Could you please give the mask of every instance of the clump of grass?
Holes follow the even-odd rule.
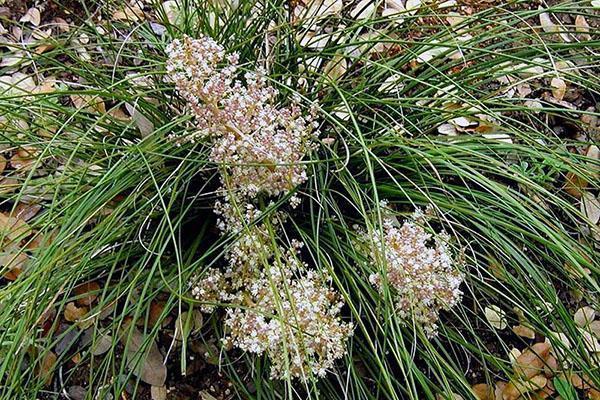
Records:
[[[189,366],[191,345],[200,346],[232,385],[232,393],[239,398],[348,398],[433,399],[436,395],[472,398],[471,384],[511,379],[513,373],[507,352],[531,342],[490,326],[483,311],[486,306],[499,305],[511,326],[525,321],[571,360],[570,368],[599,385],[596,362],[572,316],[582,302],[598,309],[598,228],[579,208],[583,198],[597,195],[600,162],[587,154],[598,134],[594,104],[599,94],[596,33],[581,37],[577,27],[558,23],[557,15],[584,16],[591,25],[599,21],[589,2],[566,2],[533,11],[522,2],[503,3],[480,9],[449,27],[450,10],[433,6],[389,16],[355,19],[349,5],[338,12],[296,16],[289,3],[241,1],[235,6],[178,1],[179,16],[169,22],[166,10],[157,2],[145,10],[164,30],[147,20],[110,20],[118,3],[88,3],[68,32],[52,34],[52,48],[38,54],[14,45],[9,50],[24,57],[16,66],[2,67],[3,76],[21,68],[39,84],[49,77],[57,78],[53,90],[34,92],[19,90],[21,77],[0,92],[1,152],[10,162],[0,181],[0,207],[8,217],[35,203],[42,209],[27,221],[27,230],[0,230],[4,254],[27,256],[18,278],[0,282],[0,392],[3,399],[61,396],[76,384],[84,387],[89,399],[110,393],[117,399],[127,387],[134,399],[148,390],[131,367],[131,347],[142,353],[158,340],[169,366],[167,386]],[[356,326],[345,355],[321,378],[271,380],[269,358],[223,349],[219,339],[226,336],[222,313],[205,314],[203,326],[193,329],[188,317],[181,325],[179,339],[169,319],[206,306],[191,294],[192,284],[220,267],[239,236],[219,234],[213,209],[221,182],[208,140],[176,146],[170,138],[193,133],[194,122],[171,83],[164,79],[167,43],[184,35],[211,37],[239,56],[240,70],[266,69],[270,85],[278,88],[280,104],[289,105],[295,96],[303,107],[316,103],[322,144],[303,161],[309,179],[285,194],[259,204],[263,221],[284,210],[289,216],[279,229],[267,229],[266,244],[276,253],[281,239],[298,239],[306,245],[298,257],[326,275],[343,300],[342,319]],[[450,234],[449,246],[464,259],[463,301],[440,315],[436,337],[428,338],[422,326],[398,315],[390,289],[377,290],[368,280],[374,269],[368,254],[356,245],[356,225],[377,232],[390,211],[379,206],[384,198],[400,220],[419,207],[433,210],[425,230]],[[552,78],[561,79],[573,93],[558,100]],[[86,283],[95,282],[91,304],[82,303],[90,293],[75,289]],[[549,30],[540,26],[540,15],[546,13],[557,23]],[[96,355],[91,350],[110,336],[108,351]],[[563,332],[573,345],[568,349],[552,332]],[[136,328],[144,333],[144,343],[133,345]],[[295,210],[287,205],[292,195],[303,199]],[[76,306],[83,314],[66,318],[65,311]],[[508,94],[511,89],[531,92],[523,98]],[[3,260],[2,274],[15,266]]]

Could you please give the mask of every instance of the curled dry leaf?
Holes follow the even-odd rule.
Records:
[[[64,317],[67,321],[72,322],[76,322],[82,319],[87,313],[87,309],[84,307],[77,307],[74,302],[70,302],[65,306],[64,313]]]
[[[529,327],[522,325],[512,326],[512,331],[519,336],[524,337],[530,339],[534,339],[536,334],[534,330]]]
[[[549,343],[544,342],[540,343],[537,343],[526,349],[522,353],[516,360],[513,366],[515,373],[520,377],[528,379],[543,372],[545,361],[548,358],[551,347]]]
[[[506,314],[498,306],[494,305],[490,305],[484,309],[485,316],[489,324],[493,327],[499,330],[503,330],[507,327]]]
[[[0,155],[0,175],[3,172],[6,167],[7,163],[7,161],[5,157],[1,154]]]
[[[584,327],[594,321],[596,314],[595,310],[592,307],[586,306],[580,308],[575,312],[574,317],[574,322],[580,327]]]

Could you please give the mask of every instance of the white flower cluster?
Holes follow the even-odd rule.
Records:
[[[279,91],[267,85],[264,74],[250,72],[245,74],[245,84],[235,78],[238,73],[238,56],[234,54],[226,56],[223,47],[210,38],[193,39],[185,37],[181,40],[174,40],[167,48],[169,58],[167,64],[168,78],[174,82],[179,93],[188,103],[195,118],[197,132],[178,139],[184,141],[195,141],[200,138],[212,138],[211,161],[222,167],[221,178],[223,185],[242,197],[252,198],[261,192],[271,196],[287,192],[307,180],[306,167],[301,161],[314,145],[313,139],[317,134],[310,115],[303,114],[301,108],[296,104],[289,107],[279,107],[274,103]]]
[[[225,340],[227,344],[258,354],[266,353],[271,360],[271,378],[297,378],[307,380],[312,374],[322,378],[333,367],[335,360],[346,354],[346,342],[353,329],[351,324],[342,322],[339,314],[343,304],[338,295],[330,286],[329,280],[310,270],[291,272],[294,266],[284,264],[272,267],[251,285],[246,302],[250,307],[244,308],[228,309],[225,323],[229,330],[229,334]]]
[[[442,234],[433,238],[414,220],[405,221],[400,227],[395,218],[385,217],[382,230],[376,230],[371,236],[362,231],[360,241],[368,245],[369,257],[373,265],[386,272],[372,274],[368,279],[379,291],[387,287],[392,289],[397,315],[406,322],[413,321],[422,327],[428,336],[436,335],[440,311],[449,309],[460,302],[462,293],[459,288],[463,280],[463,275],[455,265],[447,245],[448,237]],[[418,211],[415,216],[420,216]]]
[[[224,272],[212,268],[192,289],[192,294],[204,303],[202,310],[207,312],[215,309],[212,304],[227,303],[225,323],[228,333],[224,341],[225,345],[261,355],[266,353],[271,361],[271,377],[284,379],[291,378],[307,379],[312,375],[322,377],[333,367],[335,361],[346,354],[346,343],[353,330],[352,324],[342,321],[340,313],[343,303],[331,285],[330,278],[309,269],[308,265],[298,258],[304,243],[293,239],[288,247],[272,245],[266,222],[249,226],[241,232],[239,238],[227,253],[228,264]],[[271,217],[268,222],[271,228],[276,222]]]
[[[210,313],[218,304],[227,303],[225,323],[228,333],[224,341],[227,346],[258,354],[267,354],[271,361],[271,377],[276,378],[293,378],[308,379],[311,375],[322,376],[347,352],[345,344],[352,331],[352,325],[342,321],[340,311],[343,305],[328,278],[312,270],[298,258],[304,242],[292,240],[285,247],[272,239],[279,233],[286,214],[279,211],[266,216],[252,202],[258,195],[275,196],[289,192],[308,178],[302,160],[313,146],[313,139],[317,135],[310,116],[304,115],[297,103],[286,109],[273,104],[278,91],[267,86],[263,74],[245,73],[245,85],[236,79],[238,56],[226,56],[223,48],[210,38],[191,39],[186,37],[171,43],[167,49],[169,56],[167,66],[168,78],[174,82],[179,93],[187,102],[195,118],[197,133],[174,139],[180,142],[208,138],[212,146],[210,160],[220,166],[222,200],[215,203],[215,211],[219,218],[217,224],[222,233],[237,238],[224,254],[228,264],[223,271],[212,268],[192,287],[192,295],[203,303],[202,310]],[[291,205],[297,206],[299,199],[292,198]]]

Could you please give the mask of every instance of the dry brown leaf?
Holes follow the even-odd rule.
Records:
[[[547,378],[550,378],[554,376],[558,370],[558,362],[556,358],[551,354],[546,358],[544,368],[544,373]]]
[[[32,229],[28,223],[22,219],[10,216],[8,216],[4,213],[0,213],[0,238],[7,239],[12,242],[17,241],[24,239],[32,233]]]
[[[579,374],[573,373],[569,373],[568,375],[567,373],[569,380],[570,381],[574,388],[581,390],[586,390],[591,388],[591,387],[588,383],[589,379],[584,380]]]
[[[167,390],[165,386],[151,386],[151,399],[154,400],[166,400],[167,398]]]
[[[48,351],[43,357],[41,363],[39,367],[38,374],[39,377],[44,379],[45,385],[49,385],[52,381],[54,368],[57,360],[57,356],[52,351]]]
[[[537,343],[526,349],[522,353],[516,360],[513,366],[515,373],[519,376],[527,378],[530,378],[543,372],[544,365],[550,351],[551,347],[549,343],[543,342],[541,343]]]
[[[491,326],[497,329],[502,330],[507,327],[506,316],[504,312],[498,306],[494,305],[489,305],[491,306],[485,307],[484,311],[486,319]]]
[[[17,218],[22,220],[26,222],[30,220],[40,211],[42,207],[40,204],[19,202],[15,208],[13,215]]]
[[[91,353],[95,356],[101,355],[107,352],[112,347],[113,341],[112,336],[106,334],[100,333],[97,339],[92,346]]]
[[[494,396],[495,400],[503,400],[502,394],[504,390],[507,385],[507,382],[501,381],[497,381],[495,385],[494,392]]]
[[[494,389],[492,386],[482,383],[481,384],[477,384],[471,387],[474,393],[476,398],[480,400],[494,400],[495,398],[494,393]]]
[[[127,21],[136,22],[144,18],[144,13],[142,9],[136,4],[132,5],[127,5],[120,9],[116,11],[112,15],[112,19],[116,21]]]
[[[596,337],[600,339],[600,320],[596,320],[598,321],[593,321],[590,325],[590,330]]]
[[[67,321],[72,322],[76,322],[82,319],[87,313],[87,309],[84,307],[77,307],[74,302],[70,302],[66,304],[64,311],[64,317]]]
[[[92,112],[96,111],[100,113],[105,113],[106,111],[105,104],[103,100],[97,96],[93,95],[81,94],[71,94],[70,98],[74,106],[78,109],[83,109],[87,111]]]
[[[517,381],[509,382],[503,390],[502,395],[503,400],[514,400],[518,399],[521,395],[526,393],[539,390],[543,388],[546,384],[548,380],[545,376],[541,375],[537,375],[526,381]]]
[[[574,317],[574,322],[580,327],[584,327],[594,321],[596,313],[593,307],[585,306],[580,308],[575,312]]]
[[[26,13],[20,18],[19,22],[25,23],[30,22],[31,24],[38,27],[41,21],[41,14],[38,8],[33,7],[29,9],[28,9]]]
[[[133,373],[143,381],[153,386],[163,386],[166,380],[167,372],[163,357],[158,348],[158,347],[153,339],[150,344],[144,348],[145,354],[139,355],[147,338],[138,329],[128,324],[126,329],[121,338],[123,341],[127,341],[126,348],[127,352],[126,356],[128,361],[128,366],[132,369]]]
[[[36,160],[35,155],[36,151],[32,149],[25,149],[21,148],[17,150],[10,160],[10,165],[15,169],[19,171],[26,171],[30,170],[35,166]]]
[[[0,174],[5,170],[7,163],[7,162],[6,158],[2,155],[0,153]]]
[[[587,390],[587,395],[588,399],[593,400],[600,400],[600,390],[597,390],[593,388],[588,391]]]
[[[512,331],[519,336],[524,337],[530,339],[534,339],[536,334],[534,330],[529,327],[522,325],[512,326]]]
[[[9,253],[0,254],[0,268],[6,268],[7,270],[3,276],[6,280],[12,281],[16,280],[19,276],[25,269],[26,264],[29,258],[25,253],[19,252],[15,254],[8,252]]]
[[[589,221],[591,223],[595,225],[600,221],[600,200],[596,196],[589,192],[586,192],[582,194],[580,209],[583,215],[585,215]]]
[[[97,296],[95,292],[99,292],[100,288],[99,284],[95,282],[88,282],[75,287],[74,292],[78,297],[76,301],[79,306],[89,306],[96,300]]]
[[[552,95],[557,99],[562,101],[566,92],[567,86],[564,80],[560,78],[556,77],[551,80]]]
[[[580,198],[588,184],[586,180],[572,172],[568,172],[566,175],[566,181],[564,187],[565,191],[575,197]]]

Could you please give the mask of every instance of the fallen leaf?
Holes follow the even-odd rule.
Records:
[[[485,307],[484,311],[486,319],[491,326],[497,329],[502,330],[506,328],[507,324],[505,314],[498,306],[494,305],[490,305],[489,307]]]
[[[512,381],[507,384],[502,393],[503,400],[515,400],[523,394],[541,389],[545,386],[547,382],[547,378],[542,375],[537,375],[526,381]]]
[[[575,312],[574,316],[574,320],[577,325],[582,328],[594,321],[596,313],[593,307],[585,306],[580,308]]]
[[[597,338],[592,335],[592,333],[591,333],[586,330],[580,329],[580,331],[583,341],[583,343],[587,351],[591,353],[599,353],[600,351],[600,343]]]
[[[5,253],[0,253],[0,268],[7,270],[4,272],[3,277],[9,281],[13,281],[17,279],[25,269],[25,266],[29,258],[27,255],[21,252],[16,253],[9,252]]]
[[[126,102],[125,106],[139,130],[143,138],[151,134],[154,130],[154,124],[146,117],[138,111],[138,107],[132,105]]]
[[[100,333],[97,338],[92,347],[91,352],[94,356],[97,356],[105,353],[112,348],[113,342],[113,337],[106,334]]]
[[[56,364],[57,358],[56,354],[48,350],[43,357],[39,369],[38,376],[44,379],[45,385],[49,385],[52,381],[54,368]]]
[[[74,106],[78,109],[82,109],[91,112],[95,111],[101,113],[105,113],[106,111],[105,104],[103,100],[96,95],[80,94],[71,94],[70,98]]]
[[[565,82],[563,79],[555,77],[551,81],[552,95],[557,99],[562,101],[566,92],[567,87]]]
[[[543,372],[543,368],[545,364],[545,361],[549,354],[551,347],[549,343],[541,342],[543,343],[537,343],[526,349],[522,353],[516,360],[513,366],[515,373],[519,376],[525,378],[530,378]]]
[[[166,400],[167,398],[167,390],[165,386],[151,386],[151,399],[154,400]]]
[[[580,198],[584,191],[583,189],[587,188],[587,181],[581,177],[577,175],[572,172],[568,172],[566,175],[566,182],[564,186],[565,191],[575,197]]]
[[[504,390],[507,385],[507,382],[501,381],[497,381],[495,385],[494,394],[494,396],[495,400],[503,400],[502,394]]]
[[[132,5],[127,5],[120,9],[116,11],[112,15],[112,19],[116,21],[127,21],[136,22],[144,18],[144,13],[142,9],[136,4]]]
[[[7,164],[7,161],[5,157],[0,154],[0,174],[4,171]]]
[[[600,220],[600,200],[590,192],[586,192],[582,194],[580,210],[593,225],[597,224]]]
[[[600,320],[596,320],[598,321],[593,321],[590,325],[589,329],[596,337],[600,339]]]
[[[128,366],[132,369],[133,373],[143,381],[153,386],[163,386],[166,380],[167,371],[162,354],[161,354],[155,341],[152,339],[149,345],[145,344],[148,338],[136,328],[129,323],[126,330],[121,337],[122,341],[126,341],[126,355],[128,362]],[[139,353],[143,351],[143,355]]]
[[[493,400],[495,399],[494,392],[494,388],[489,385],[482,383],[481,384],[477,384],[471,387],[474,393],[476,398],[480,400]]]
[[[75,287],[74,292],[78,297],[76,301],[79,306],[90,306],[96,299],[98,295],[92,292],[99,292],[100,288],[99,284],[95,282],[88,282]]]
[[[350,16],[358,20],[370,18],[374,15],[376,9],[374,0],[361,0],[354,9],[350,11]]]
[[[35,26],[39,26],[39,25],[41,21],[41,14],[38,8],[32,7],[32,8],[28,9],[26,13],[20,18],[19,22],[27,23],[28,22]]]
[[[550,378],[554,376],[558,370],[558,362],[556,358],[552,355],[551,354],[546,358],[544,368],[544,373],[546,377]]]
[[[512,331],[519,336],[524,337],[530,339],[534,339],[536,334],[534,330],[526,326],[522,325],[512,326]]]
[[[78,321],[84,317],[87,313],[87,309],[83,307],[77,307],[74,302],[70,302],[66,304],[64,311],[64,316],[66,320],[70,322],[74,322]]]
[[[175,0],[169,0],[162,3],[162,9],[166,16],[168,21],[171,25],[176,23],[179,16],[180,12],[179,6]]]

